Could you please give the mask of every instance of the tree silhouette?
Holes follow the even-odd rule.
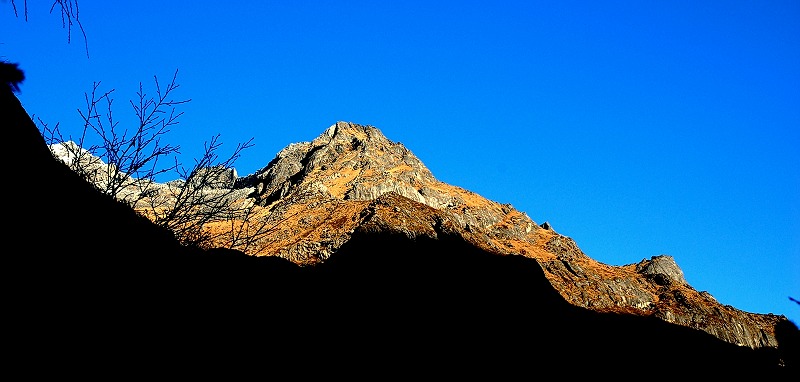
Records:
[[[0,64],[0,90],[9,90],[13,92],[19,92],[19,87],[25,78],[24,72],[18,68],[18,64],[1,61]]]
[[[99,82],[94,83],[91,92],[85,94],[86,103],[83,110],[78,110],[83,122],[81,129],[76,136],[63,134],[58,122],[52,128],[38,117],[39,129],[56,156],[96,189],[127,205],[156,224],[171,231],[182,244],[205,249],[223,246],[244,251],[269,232],[267,224],[256,216],[257,205],[248,200],[248,191],[234,188],[234,164],[244,150],[252,146],[252,139],[237,145],[232,154],[223,160],[218,154],[222,145],[217,134],[204,144],[203,155],[189,168],[184,168],[175,156],[180,153],[180,147],[161,141],[177,125],[183,113],[176,108],[192,100],[172,98],[178,87],[176,70],[170,82],[163,86],[154,75],[154,93],[148,93],[141,82],[136,98],[129,101],[136,116],[135,124],[129,130],[113,117],[113,90],[101,91]],[[156,177],[169,173],[177,174],[177,179],[166,183],[158,183]],[[100,140],[97,144],[89,144],[89,136]],[[215,229],[208,229],[213,222]]]
[[[76,136],[62,134],[58,122],[52,128],[38,117],[39,129],[47,144],[58,147],[60,159],[92,186],[148,217],[155,223],[170,230],[185,245],[206,248],[223,245],[229,248],[247,248],[267,232],[265,223],[253,221],[256,205],[242,201],[242,192],[231,187],[219,187],[219,180],[228,174],[243,150],[252,146],[252,139],[237,145],[230,157],[221,161],[217,153],[221,146],[218,134],[206,143],[202,157],[189,169],[183,168],[176,158],[167,158],[179,153],[180,147],[160,140],[178,123],[183,114],[176,107],[191,100],[174,100],[171,95],[178,89],[176,70],[170,82],[163,86],[154,75],[155,95],[148,94],[140,81],[136,100],[129,100],[137,119],[135,127],[131,130],[119,126],[112,113],[113,90],[101,91],[100,82],[94,82],[90,93],[85,93],[86,107],[78,110],[84,126]],[[83,37],[87,58],[89,53],[85,30],[80,18],[80,8],[77,0],[55,0],[50,3],[49,13],[60,13],[63,28],[67,30],[67,42],[71,44],[73,31],[78,29]],[[0,70],[5,85],[16,93],[25,76],[15,63],[2,63]],[[15,17],[28,21],[30,12],[28,1],[0,0],[11,4]],[[156,182],[156,176],[171,172],[177,173],[178,179],[165,185]],[[228,229],[211,231],[205,228],[206,224],[224,222]],[[100,143],[89,146],[87,138],[91,135],[99,139]]]

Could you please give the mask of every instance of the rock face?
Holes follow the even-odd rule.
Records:
[[[650,261],[643,261],[636,265],[636,272],[655,278],[660,285],[664,285],[672,283],[678,283],[682,285],[687,284],[682,271],[678,266],[673,257],[665,255],[651,257]]]
[[[255,255],[280,255],[300,264],[311,264],[324,259],[346,240],[346,236],[360,224],[366,208],[383,195],[393,194],[433,209],[467,236],[492,247],[502,240],[506,248],[531,239],[535,225],[525,214],[515,210],[511,205],[495,203],[469,191],[437,181],[423,163],[401,144],[390,141],[376,127],[338,122],[311,142],[295,143],[286,147],[264,168],[237,181],[236,186],[256,189],[252,196],[257,203],[271,212],[269,219],[286,234],[267,240]],[[316,247],[312,252],[293,249],[297,246],[307,248]],[[405,213],[414,214],[418,207],[410,207]],[[414,232],[409,229],[408,233],[413,236]],[[292,240],[283,240],[284,236]]]
[[[501,255],[517,254],[534,259],[542,266],[549,281],[566,300],[575,305],[602,312],[613,312],[656,317],[665,321],[705,331],[731,343],[756,348],[777,346],[774,331],[775,325],[786,317],[750,313],[719,304],[709,293],[696,291],[685,280],[681,269],[670,256],[655,256],[627,266],[611,266],[596,261],[585,255],[571,238],[559,234],[546,222],[540,226],[509,204],[498,203],[461,188],[440,182],[409,149],[388,139],[375,127],[337,121],[311,142],[294,143],[281,150],[268,165],[255,173],[236,180],[236,187],[255,190],[250,196],[267,211],[265,219],[275,230],[248,253],[255,256],[279,256],[301,265],[312,265],[326,261],[360,229],[400,233],[410,238],[421,237],[435,238],[443,232],[456,235],[487,251]]]

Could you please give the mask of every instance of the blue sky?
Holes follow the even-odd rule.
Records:
[[[137,1],[132,3],[79,0],[80,19],[87,37],[74,28],[69,44],[58,13],[49,14],[49,2],[28,2],[28,20],[14,16],[10,1],[0,0],[0,58],[19,63],[28,76],[18,96],[30,113],[69,132],[81,126],[77,110],[95,80],[103,90],[115,89],[114,117],[122,124],[134,122],[127,101],[134,98],[139,82],[151,89],[154,74],[163,84],[178,70],[176,98],[190,98],[179,124],[168,135],[170,143],[182,146],[182,162],[189,164],[201,154],[203,143],[219,132],[223,155],[251,137],[254,144],[236,163],[241,176],[257,171],[288,143],[311,140],[339,120],[376,126],[391,140],[401,142],[429,167],[437,178],[522,210],[538,223],[549,221],[557,232],[572,237],[588,256],[608,264],[623,265],[661,254],[673,255],[693,288],[708,291],[721,302],[749,312],[783,314],[800,324],[800,307],[787,297],[800,298],[800,17],[798,1],[399,1]]]

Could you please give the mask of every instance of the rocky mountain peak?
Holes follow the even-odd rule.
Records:
[[[343,122],[337,122],[312,141],[291,144],[285,148],[265,167],[253,175],[243,178],[241,185],[256,188],[256,197],[261,205],[268,205],[288,195],[322,191],[337,199],[344,200],[372,200],[387,192],[394,192],[416,201],[436,207],[441,204],[436,195],[431,195],[426,186],[436,181],[431,173],[420,160],[401,144],[389,140],[375,127]]]
[[[496,246],[498,241],[505,240],[509,242],[499,247],[507,247],[514,242],[531,240],[530,235],[541,229],[523,213],[514,209],[511,205],[496,203],[464,189],[438,181],[427,167],[408,149],[400,143],[389,140],[377,127],[340,121],[332,125],[311,142],[293,143],[281,150],[266,167],[237,181],[237,187],[253,189],[252,197],[274,217],[276,225],[287,229],[287,239],[297,232],[308,233],[300,240],[282,240],[280,235],[262,248],[261,255],[278,254],[299,262],[315,262],[323,259],[349,238],[350,232],[366,223],[363,219],[351,219],[346,225],[340,221],[332,225],[320,216],[336,216],[338,211],[351,210],[358,216],[365,216],[364,210],[372,202],[387,194],[395,195],[429,208],[441,217],[435,219],[451,221],[454,227],[481,242]],[[411,237],[423,232],[434,232],[411,223],[414,219],[397,219],[395,228]],[[301,222],[291,218],[299,209],[307,218]],[[415,214],[428,209],[414,208]],[[316,230],[324,228],[324,234]]]
[[[547,222],[537,225],[524,213],[507,204],[495,202],[457,186],[440,182],[412,152],[401,144],[390,140],[376,127],[338,121],[312,141],[291,144],[285,148],[262,170],[239,180],[238,185],[254,189],[253,199],[267,211],[266,220],[276,233],[264,239],[255,256],[278,256],[299,264],[309,265],[324,262],[344,245],[358,232],[394,232],[412,239],[457,235],[483,250],[503,255],[520,255],[538,260],[551,284],[572,304],[596,310],[622,312],[658,317],[663,320],[706,331],[730,342],[751,347],[775,346],[774,337],[769,333],[779,317],[746,313],[719,304],[709,293],[696,291],[687,283],[680,268],[671,256],[661,255],[626,266],[613,266],[601,263],[584,254],[573,239],[560,234]]]

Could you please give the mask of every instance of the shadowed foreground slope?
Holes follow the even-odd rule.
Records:
[[[6,229],[4,276],[9,285],[6,312],[10,364],[25,367],[27,375],[145,376],[167,367],[180,375],[202,373],[233,360],[238,364],[229,371],[258,370],[266,377],[290,371],[292,376],[337,375],[379,378],[398,376],[491,376],[495,379],[514,376],[613,374],[625,379],[672,379],[675,375],[780,376],[797,370],[779,366],[779,350],[739,348],[699,331],[641,317],[601,314],[570,305],[552,288],[535,260],[518,256],[494,256],[454,236],[410,239],[402,235],[361,230],[326,262],[314,267],[301,267],[280,258],[256,258],[232,251],[197,251],[180,247],[171,235],[90,186],[52,156],[32,121],[10,89],[2,89],[3,124],[10,140],[20,151],[12,177],[20,181],[17,193],[8,197],[10,228]]]

